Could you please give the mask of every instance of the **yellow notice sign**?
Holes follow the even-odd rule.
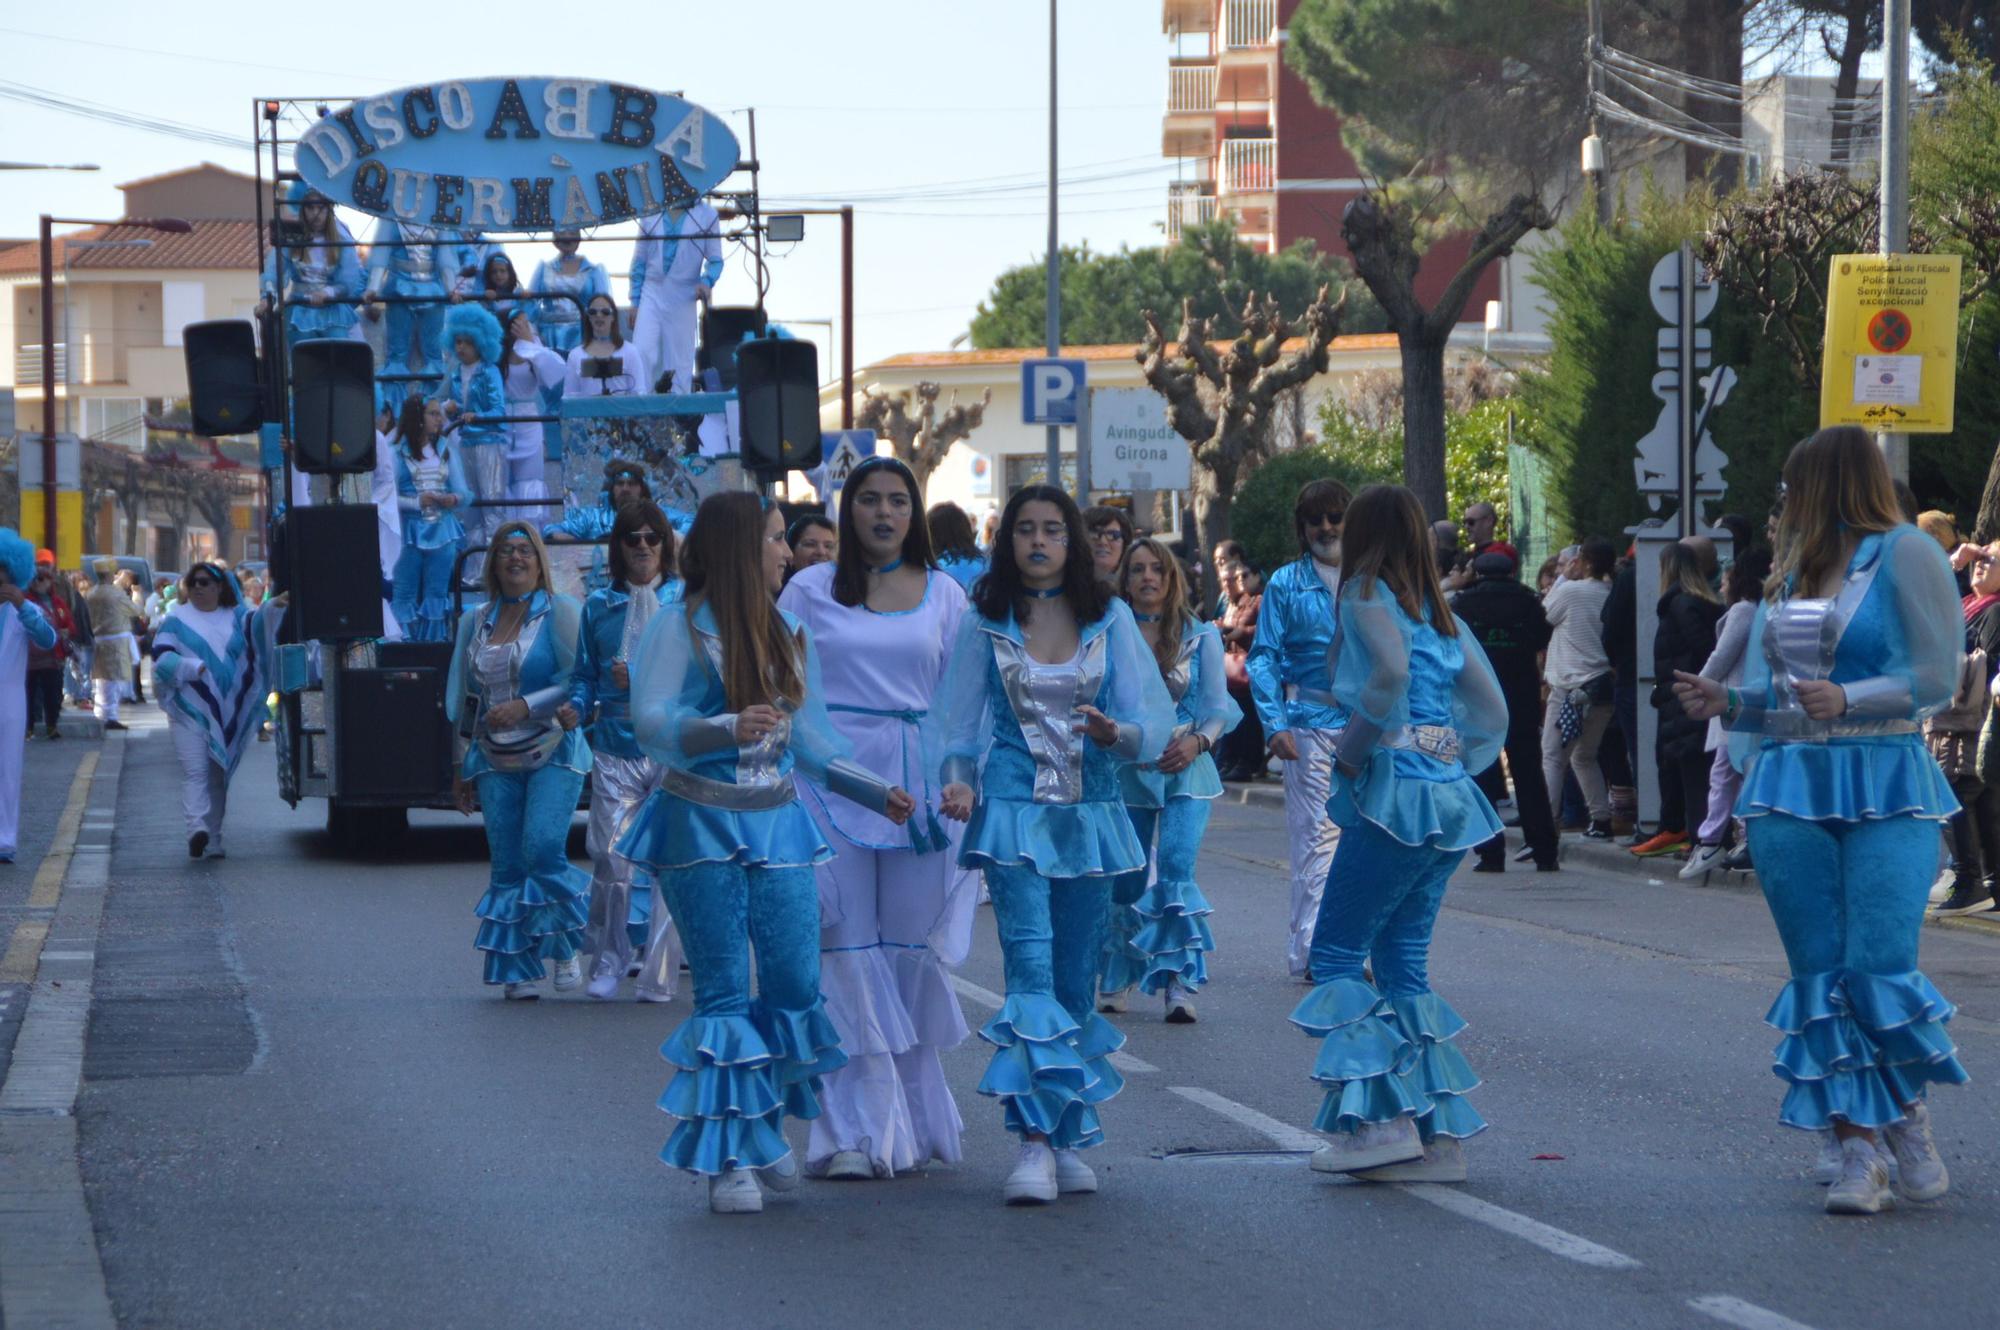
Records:
[[[1835,255],[1831,261],[1821,396],[1821,426],[1857,425],[1876,430],[1907,433],[1950,433],[1953,427],[1961,259],[1954,255]]]

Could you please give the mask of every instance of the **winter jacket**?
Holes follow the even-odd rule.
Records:
[[[1672,691],[1675,671],[1699,673],[1716,646],[1717,625],[1725,610],[1722,605],[1673,586],[1658,601],[1658,625],[1654,642],[1655,684],[1651,698],[1658,712],[1658,752],[1662,759],[1677,760],[1704,752],[1707,732],[1706,721],[1690,719]]]
[[[1480,578],[1452,598],[1451,609],[1468,626],[1485,651],[1511,709],[1533,704],[1538,696],[1540,677],[1536,656],[1548,646],[1553,632],[1536,592],[1511,577]]]
[[[1635,563],[1629,559],[1618,562],[1614,572],[1611,590],[1602,611],[1602,645],[1620,684],[1631,687],[1637,680],[1637,620]]]

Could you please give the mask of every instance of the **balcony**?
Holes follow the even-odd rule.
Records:
[[[26,344],[17,347],[14,379],[17,387],[38,386],[42,384],[43,344]],[[69,370],[66,344],[56,343],[55,349],[54,377],[58,384],[67,383]]]
[[[1274,48],[1277,23],[1277,0],[1224,0],[1222,11],[1222,48],[1226,51],[1267,51]]]
[[[1216,107],[1217,72],[1212,63],[1203,62],[1192,64],[1174,64],[1170,66],[1167,112],[1171,115],[1186,113],[1212,113]]]
[[[1186,33],[1203,33],[1212,31],[1214,24],[1214,0],[1163,0],[1162,13],[1163,31],[1174,36]]]
[[[1218,214],[1218,200],[1213,193],[1203,192],[1200,184],[1189,182],[1175,182],[1168,185],[1166,224],[1166,237],[1169,243],[1178,243],[1184,230],[1213,220]]]
[[[1273,193],[1276,181],[1276,140],[1266,139],[1226,139],[1221,145],[1219,192],[1226,195]]]
[[[1162,153],[1169,157],[1207,157],[1213,152],[1216,133],[1216,99],[1217,71],[1212,62],[1175,62],[1169,66],[1169,82],[1166,114],[1163,126]]]

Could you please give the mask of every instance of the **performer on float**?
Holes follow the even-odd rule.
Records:
[[[1141,536],[1126,553],[1117,591],[1129,606],[1177,709],[1174,733],[1157,762],[1120,770],[1125,800],[1137,839],[1149,855],[1150,865],[1120,876],[1114,884],[1099,1011],[1123,1012],[1128,990],[1136,983],[1145,994],[1162,994],[1168,1023],[1194,1023],[1193,995],[1207,981],[1205,954],[1214,950],[1208,903],[1193,879],[1195,861],[1209,816],[1208,802],[1222,795],[1222,786],[1211,751],[1242,719],[1241,710],[1228,695],[1220,633],[1193,614],[1180,564],[1160,540]]]
[[[682,951],[668,910],[653,900],[654,881],[613,850],[616,841],[658,781],[661,767],[640,750],[633,733],[630,705],[631,671],[646,629],[661,606],[680,603],[684,586],[673,574],[676,537],[661,510],[641,498],[621,508],[609,534],[609,585],[593,592],[585,602],[570,701],[588,724],[593,757],[592,795],[586,845],[594,865],[585,949],[596,956],[587,992],[595,1000],[611,1000],[636,958],[641,965],[636,993],[640,1001],[669,1002],[676,991]]]
[[[453,283],[462,259],[459,244],[438,229],[384,218],[371,235],[367,297],[404,297],[420,303],[387,302],[387,372],[401,372],[406,366],[423,374],[442,374],[447,275]],[[379,317],[372,306],[370,317]]]
[[[932,506],[927,516],[931,544],[938,562],[938,567],[969,593],[979,577],[984,575],[988,566],[986,556],[978,547],[969,516],[956,504],[944,502]]]
[[[1304,485],[1294,503],[1294,524],[1301,557],[1274,573],[1265,587],[1254,640],[1246,663],[1254,701],[1271,753],[1283,763],[1286,817],[1292,871],[1290,932],[1286,958],[1294,980],[1310,983],[1307,959],[1320,901],[1340,831],[1327,812],[1335,744],[1346,721],[1345,711],[1329,690],[1327,652],[1333,633],[1333,609],[1341,581],[1341,531],[1350,491],[1338,481],[1323,478]]]
[[[569,509],[560,522],[545,525],[542,529],[543,538],[552,544],[600,540],[608,535],[619,511],[628,504],[642,500],[651,501],[652,495],[643,467],[635,461],[614,458],[604,465],[604,487],[597,502],[589,507]],[[677,525],[677,534],[685,534]]]
[[[444,415],[439,403],[407,397],[388,449],[394,463],[397,503],[401,516],[401,553],[394,567],[392,610],[409,640],[449,641],[448,621],[452,572],[466,539],[460,512],[470,512],[473,495],[456,448],[440,440]]]
[[[564,398],[645,394],[652,390],[652,371],[643,346],[625,338],[619,324],[619,314],[612,296],[600,293],[587,300],[583,341],[568,352],[563,393]]]
[[[0,863],[12,864],[16,855],[25,740],[28,726],[27,705],[28,653],[31,645],[44,652],[54,649],[57,639],[55,628],[26,593],[37,574],[34,547],[12,529],[0,528]],[[56,717],[51,711],[48,722],[51,736],[55,734]]]
[[[1950,702],[1959,676],[1964,628],[1956,586],[1942,550],[1901,515],[1886,464],[1871,437],[1856,427],[1823,429],[1793,448],[1783,468],[1773,574],[1755,621],[1740,688],[1678,671],[1673,688],[1691,717],[1722,716],[1746,776],[1736,807],[1793,975],[1765,1019],[1785,1035],[1776,1048],[1775,1073],[1788,1084],[1780,1122],[1829,1135],[1818,1171],[1830,1214],[1872,1214],[1893,1203],[1886,1160],[1894,1157],[1896,1188],[1907,1201],[1935,1200],[1949,1189],[1948,1173],[1934,1143],[1926,1087],[1968,1080],[1945,1028],[1955,1009],[1918,968],[1921,927],[1938,856],[1940,828],[1959,806],[1920,737],[1921,720]]]
[[[229,784],[245,750],[266,719],[276,647],[275,634],[289,595],[270,596],[259,609],[243,605],[234,576],[218,564],[200,561],[181,576],[181,600],[153,632],[151,646],[155,677],[182,772],[182,800],[189,858],[223,858],[222,831]]]
[[[483,255],[473,290],[477,298],[502,311],[521,306],[526,292],[509,256],[497,245],[482,246]]]
[[[629,299],[634,311],[633,337],[654,377],[642,391],[651,391],[661,374],[672,373],[674,393],[694,392],[694,371],[698,334],[698,306],[707,303],[723,272],[719,214],[705,202],[697,200],[685,208],[672,208],[642,219],[631,262]]]
[[[838,560],[803,570],[788,582],[778,604],[805,624],[822,656],[827,709],[860,765],[911,790],[918,809],[904,828],[839,796],[809,787],[806,800],[836,855],[819,867],[821,988],[849,1063],[826,1079],[822,1115],[811,1128],[807,1170],[837,1180],[871,1179],[962,1158],[962,1123],[938,1057],[968,1033],[945,967],[965,959],[977,897],[968,890],[953,896],[952,837],[937,815],[938,782],[926,773],[918,728],[928,713],[967,605],[963,590],[934,566],[916,478],[901,461],[878,455],[856,467],[841,494]]]
[[[558,411],[567,366],[563,358],[541,343],[525,304],[501,310],[506,330],[499,359],[506,402],[505,415],[518,418],[552,414]],[[546,478],[549,425],[539,420],[515,419],[507,424],[508,498],[521,506],[514,515],[540,527],[550,510],[544,501],[550,496]]]
[[[487,604],[460,616],[445,703],[461,749],[455,780],[455,801],[464,813],[480,808],[491,857],[490,885],[475,909],[480,922],[474,946],[485,954],[483,980],[511,1000],[536,1000],[547,960],[554,961],[554,989],[570,992],[582,983],[580,955],[587,918],[589,878],[567,860],[568,829],[593,761],[569,695],[580,630],[581,607],[574,599],[554,593],[545,552],[531,525],[512,520],[499,527],[482,575]]]
[[[488,294],[490,277],[494,274],[493,262],[496,258],[505,264],[503,280],[512,292],[519,293],[519,279],[501,245],[472,230],[461,230],[448,233],[459,241],[452,252],[457,264],[448,277],[450,303],[483,298]],[[502,297],[511,302],[511,295]]]
[[[695,1013],[665,1042],[661,1054],[678,1069],[659,1105],[680,1120],[661,1153],[665,1163],[709,1177],[710,1206],[716,1213],[749,1213],[763,1208],[759,1182],[780,1190],[796,1184],[800,1169],[782,1133],[783,1117],[816,1118],[820,1078],[846,1062],[819,989],[818,900],[812,869],[833,854],[794,792],[794,768],[839,794],[900,824],[915,807],[910,795],[852,763],[825,710],[817,650],[802,624],[773,605],[788,558],[780,510],[751,493],[726,491],[704,500],[684,548],[685,603],[660,607],[642,645],[631,697],[639,747],[664,767],[661,780],[617,850],[657,874],[686,950],[694,987]],[[755,945],[759,996],[751,998],[748,949]]]
[[[1427,962],[1431,934],[1451,876],[1470,849],[1500,832],[1500,823],[1472,777],[1499,756],[1508,712],[1496,678],[1477,640],[1446,606],[1423,507],[1401,486],[1374,485],[1345,505],[1337,634],[1331,650],[1331,688],[1347,719],[1334,754],[1336,770],[1329,808],[1342,830],[1312,939],[1309,972],[1315,985],[1289,1019],[1322,1044],[1311,1077],[1327,1089],[1315,1126],[1333,1137],[1311,1160],[1315,1171],[1348,1173],[1367,1181],[1460,1182],[1467,1176],[1461,1142],[1487,1125],[1463,1098],[1479,1082],[1451,1040],[1466,1024],[1430,987]]]
[[[491,544],[492,534],[506,517],[505,507],[509,494],[508,428],[499,419],[506,414],[505,391],[499,366],[503,334],[498,320],[491,312],[474,304],[452,307],[445,321],[457,368],[445,377],[442,407],[449,422],[457,427],[457,444],[463,451],[465,473],[475,495],[475,505],[464,518],[471,545]]]
[[[558,257],[538,263],[529,287],[531,294],[559,297],[534,301],[534,319],[541,342],[564,357],[583,341],[582,305],[596,295],[611,295],[610,277],[604,267],[579,254],[580,233],[574,230],[557,230],[551,239]]]
[[[282,309],[288,343],[330,338],[360,340],[353,301],[362,295],[365,281],[352,235],[336,218],[329,198],[297,181],[287,191],[289,200],[299,208],[298,246],[269,250],[262,276],[263,301],[267,310]]]
[[[925,728],[927,762],[944,782],[941,812],[967,822],[960,863],[985,869],[1005,964],[1007,999],[980,1033],[996,1049],[979,1091],[1004,1100],[1006,1127],[1022,1139],[1017,1163],[1002,1191],[1008,1204],[1047,1204],[1060,1192],[1094,1192],[1097,1179],[1075,1153],[1104,1139],[1096,1107],[1123,1087],[1109,1057],[1124,1039],[1093,1007],[1113,878],[1144,867],[1145,857],[1122,803],[1118,766],[1157,760],[1173,727],[1173,703],[1129,609],[1096,581],[1080,515],[1067,493],[1037,484],[1017,491],[1005,507],[989,573],[980,581]]]

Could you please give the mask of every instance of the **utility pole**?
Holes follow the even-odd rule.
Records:
[[[1604,140],[1601,136],[1596,108],[1599,91],[1599,72],[1603,47],[1601,0],[1588,0],[1586,49],[1587,63],[1587,84],[1590,106],[1587,135],[1582,146],[1582,170],[1594,189],[1596,213],[1601,224],[1609,225],[1613,217]]]
[[[1880,193],[1879,252],[1885,255],[1907,254],[1909,223],[1909,141],[1908,134],[1910,27],[1910,0],[1885,0],[1884,5]],[[1894,479],[1907,482],[1909,472],[1908,434],[1882,431],[1877,438]]]
[[[1061,348],[1060,265],[1058,242],[1058,183],[1057,0],[1049,0],[1048,224],[1046,266],[1046,353],[1051,358],[1059,357]],[[1061,426],[1051,424],[1046,427],[1046,480],[1050,486],[1061,487]]]

